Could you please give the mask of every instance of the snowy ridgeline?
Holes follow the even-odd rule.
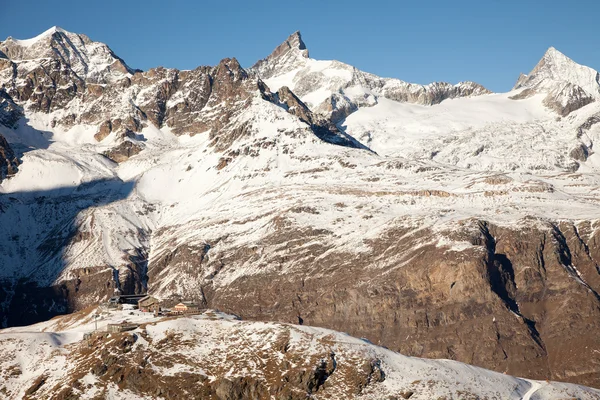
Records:
[[[162,319],[136,311],[105,311],[93,309],[27,327],[0,330],[0,351],[5,355],[0,362],[0,393],[9,398],[20,398],[27,394],[31,398],[42,399],[67,394],[81,398],[143,399],[156,396],[177,394],[186,398],[200,398],[211,394],[219,398],[271,398],[289,394],[294,398],[351,398],[380,399],[389,397],[419,399],[458,398],[519,399],[599,399],[600,391],[576,385],[521,379],[448,360],[431,360],[407,357],[346,334],[320,328],[282,324],[241,321],[232,316],[213,311],[189,318]],[[122,333],[106,333],[106,326],[124,321],[139,326],[135,330]]]

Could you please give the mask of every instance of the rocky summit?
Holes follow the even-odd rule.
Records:
[[[0,322],[3,327],[25,326],[103,303],[116,294],[150,294],[168,305],[187,300],[252,321],[273,321],[274,326],[239,325],[240,338],[254,335],[244,327],[259,327],[274,349],[285,354],[285,337],[316,335],[325,345],[309,356],[322,361],[319,371],[302,367],[289,354],[290,386],[276,386],[271,379],[282,358],[261,356],[262,373],[242,381],[243,362],[235,375],[190,376],[216,398],[256,397],[286,393],[305,397],[326,386],[335,364],[325,329],[338,330],[369,341],[375,350],[345,355],[361,373],[330,387],[330,399],[347,392],[396,396],[409,392],[467,399],[435,388],[425,392],[418,382],[383,390],[379,380],[396,368],[376,361],[389,354],[449,359],[512,375],[600,387],[600,296],[600,157],[595,154],[595,141],[600,138],[600,85],[597,71],[576,63],[552,47],[528,75],[522,75],[509,93],[492,93],[476,82],[416,84],[369,74],[342,62],[312,59],[299,31],[291,35],[269,55],[246,69],[234,58],[184,71],[159,67],[145,71],[132,69],[105,44],[55,27],[32,39],[0,41],[0,225],[4,233],[0,247]],[[99,391],[121,390],[158,397],[150,381],[139,382],[130,371],[119,380],[110,347],[119,346],[142,358],[135,346],[166,346],[169,340],[185,340],[148,327],[134,339],[123,335],[119,344],[98,336],[95,350],[70,349],[73,372],[85,364],[81,357],[96,352],[95,377],[73,374],[72,391],[103,378]],[[28,390],[41,398],[60,389],[41,373],[37,387],[15,386],[4,390]],[[524,397],[530,385],[510,380],[514,398]],[[196,322],[186,321],[172,328],[188,332]],[[167,369],[176,364],[175,356],[160,365]]]

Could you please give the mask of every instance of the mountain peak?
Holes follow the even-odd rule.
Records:
[[[554,47],[552,47],[552,46],[548,48],[543,57],[542,60],[545,60],[546,62],[563,63],[572,63],[578,65],[577,63],[576,63],[570,58],[558,50]]]
[[[71,33],[58,26],[54,26],[52,27],[43,33],[41,34],[44,35],[53,34],[58,32],[63,33]]]
[[[557,55],[566,56],[555,48],[556,47],[551,46],[546,50],[545,55]]]
[[[264,59],[258,61],[251,69],[258,72],[262,79],[267,79],[271,77],[276,73],[279,74],[283,72],[288,72],[303,66],[309,57],[308,49],[302,39],[300,31],[296,31],[289,36],[285,41],[275,48],[271,54]]]
[[[10,41],[20,46],[24,46],[28,47],[42,40],[55,34],[56,33],[71,34],[71,33],[57,26],[53,26],[40,34],[32,38],[28,39],[15,39],[9,36],[6,40],[7,42]]]
[[[558,84],[562,84],[567,83],[581,87],[584,91],[595,97],[600,97],[600,78],[598,72],[591,68],[577,63],[553,47],[549,47],[542,58],[530,73],[526,75],[522,74],[515,85],[514,89],[519,89],[523,88],[546,92],[550,91]]]
[[[4,42],[0,42],[0,58],[16,61],[54,59],[69,67],[80,77],[91,82],[102,82],[107,78],[121,79],[123,74],[134,73],[106,44],[99,42],[94,42],[87,36],[83,34],[73,33],[57,26],[53,26],[35,37],[22,40],[9,37]]]
[[[306,50],[305,55],[307,58],[308,56],[308,50],[305,44],[302,39],[302,37],[300,31],[296,31],[288,37],[286,41],[283,43],[288,45],[290,49],[296,49],[301,51]]]
[[[307,48],[305,44],[302,39],[300,31],[297,31],[293,33],[270,54],[266,59],[275,59],[285,57],[292,54],[305,58],[309,58],[309,53]]]
[[[518,100],[529,97],[535,94],[543,93],[547,95],[543,101],[544,105],[555,111],[560,115],[564,116],[588,104],[600,99],[600,75],[593,69],[577,63],[553,47],[549,47],[539,62],[528,75],[521,74],[512,90],[522,89],[521,92],[511,98]]]

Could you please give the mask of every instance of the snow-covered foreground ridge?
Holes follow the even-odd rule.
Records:
[[[493,94],[474,83],[417,85],[369,74],[341,62],[311,59],[299,33],[293,34],[269,56],[246,70],[233,58],[186,72],[161,67],[142,72],[131,68],[106,45],[56,27],[29,41],[8,39],[0,44],[0,136],[0,223],[4,234],[0,242],[0,322],[4,327],[27,324],[96,304],[116,293],[150,293],[166,301],[189,299],[252,319],[298,322],[345,331],[409,355],[454,359],[516,375],[600,386],[600,357],[589,348],[600,348],[600,303],[599,158],[594,149],[600,134],[597,73],[550,49],[530,74],[521,77],[511,93]]]
[[[144,313],[124,311],[102,311],[97,331],[84,340],[83,335],[95,330],[94,314],[96,310],[53,319],[47,322],[26,327],[0,330],[0,349],[3,355],[0,365],[0,393],[7,399],[101,398],[124,399],[167,398],[206,399],[352,399],[441,399],[555,399],[576,398],[584,400],[600,398],[600,391],[576,385],[521,379],[448,360],[429,360],[404,356],[347,334],[321,328],[283,324],[241,321],[221,313],[210,311],[194,317],[156,318]],[[125,319],[139,326],[135,330],[121,333],[106,333],[107,323],[118,323]]]

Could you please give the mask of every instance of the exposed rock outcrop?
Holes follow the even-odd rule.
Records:
[[[104,153],[106,157],[110,159],[115,162],[119,163],[123,162],[127,160],[131,157],[137,154],[143,150],[143,146],[131,141],[128,140],[124,141],[116,147]]]
[[[584,162],[586,161],[590,154],[590,149],[586,146],[583,143],[571,150],[569,154],[571,158],[572,158],[579,161]]]
[[[278,98],[285,106],[289,113],[296,116],[302,121],[310,125],[312,130],[318,138],[326,142],[347,147],[359,148],[366,149],[366,147],[351,137],[342,133],[335,124],[319,115],[312,112],[288,87],[284,86],[277,92]]]
[[[595,101],[594,97],[586,92],[586,91],[579,86],[569,83],[565,83],[564,86],[553,88],[544,99],[543,104],[563,117],[580,108]]]
[[[0,105],[0,118],[5,115],[6,124],[14,124],[22,114],[10,96],[20,103],[27,104],[27,111],[49,113],[63,108],[73,111],[52,123],[67,128],[77,124],[99,125],[94,138],[100,142],[114,131],[119,137],[128,131],[139,132],[146,126],[152,125],[158,128],[168,128],[177,135],[208,132],[216,151],[224,151],[248,129],[234,123],[233,118],[249,107],[253,99],[258,96],[268,101],[275,101],[267,86],[259,79],[242,68],[235,58],[225,58],[215,67],[199,67],[188,72],[158,67],[144,72],[132,70],[104,44],[92,41],[84,35],[73,34],[58,28],[54,28],[35,39],[33,43],[9,39],[0,44],[0,48],[8,59],[1,61],[5,67],[0,76],[6,89],[5,99]],[[292,36],[277,53],[275,59],[303,50],[304,46],[298,34]],[[113,153],[122,153],[129,157],[139,150],[140,145],[123,142]],[[318,136],[323,137],[322,124],[318,124]],[[126,158],[117,155],[121,163]],[[127,150],[134,147],[134,152]]]
[[[9,144],[4,137],[0,134],[0,182],[4,179],[16,173],[18,168],[19,162]]]
[[[9,128],[14,128],[19,120],[23,115],[23,111],[4,90],[0,90],[0,124]]]
[[[599,361],[589,349],[600,346],[592,332],[600,328],[597,207],[592,152],[599,117],[596,109],[557,121],[541,109],[504,119],[518,104],[497,96],[492,102],[481,101],[457,119],[476,119],[474,126],[448,117],[448,107],[408,107],[392,101],[433,105],[452,97],[479,96],[489,92],[475,83],[418,85],[369,75],[343,63],[311,60],[299,34],[292,35],[273,55],[246,71],[235,58],[225,58],[216,66],[184,71],[162,68],[136,72],[123,64],[108,48],[85,37],[55,29],[31,41],[8,40],[0,44],[1,122],[9,140],[24,134],[18,152],[28,149],[34,167],[0,201],[0,223],[11,230],[0,248],[3,263],[0,299],[3,326],[27,323],[90,306],[116,293],[151,293],[168,300],[190,299],[252,319],[267,319],[340,329],[411,355],[450,358],[516,374],[598,385]],[[541,66],[535,74],[520,78],[518,98],[544,93],[548,104],[564,116],[595,96],[584,79],[590,71],[575,68],[572,82]],[[383,103],[422,112],[403,126],[404,112],[391,112],[363,130],[366,143],[391,118],[390,134],[381,145],[393,149],[385,158],[373,153],[335,124],[357,110]],[[312,394],[326,389],[337,368],[329,350],[301,373],[291,375],[281,393]],[[209,381],[194,377],[212,393],[236,397],[281,394],[257,380],[226,376]],[[108,352],[94,368],[97,377],[139,389],[136,372],[127,365],[112,367]],[[353,395],[385,379],[386,371],[374,360],[360,360],[352,387]],[[17,161],[7,142],[0,140],[0,165],[3,177],[14,173]],[[261,74],[276,82],[288,67],[293,85],[269,88]],[[30,115],[49,128],[43,134],[21,117]],[[492,103],[492,122],[477,115]],[[420,125],[432,115],[437,119],[433,125]],[[42,378],[32,393],[46,387]],[[575,172],[586,161],[586,173]]]

